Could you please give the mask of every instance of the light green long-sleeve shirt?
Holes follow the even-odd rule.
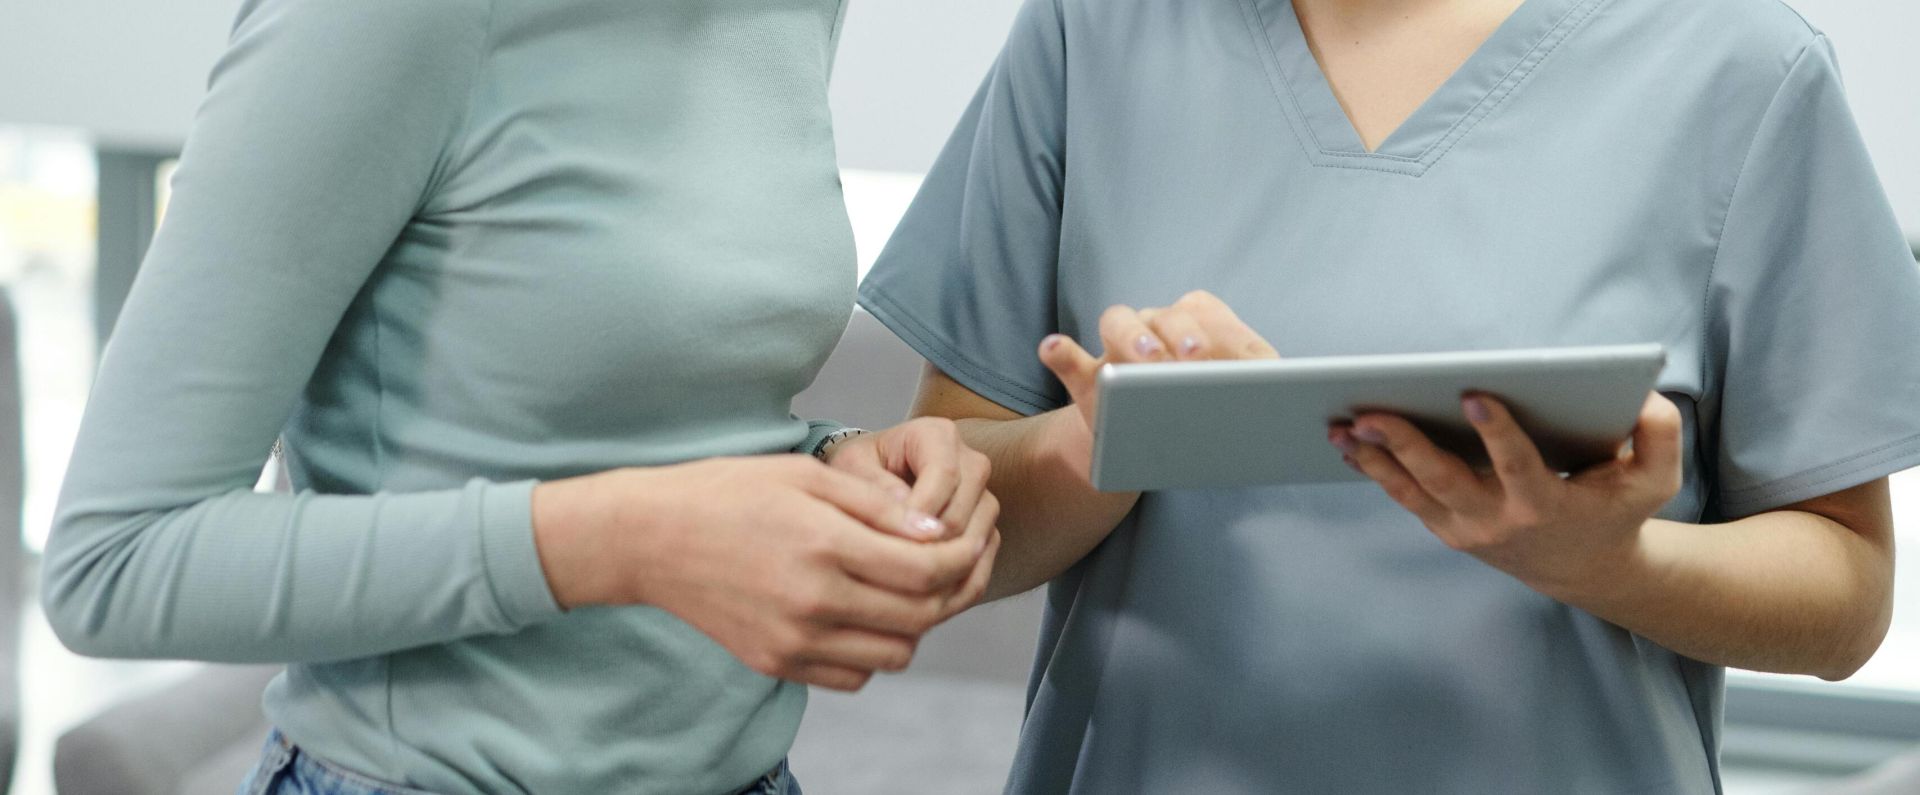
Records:
[[[786,753],[804,705],[804,689],[758,676],[674,616],[648,608],[558,610],[542,573],[529,525],[532,482],[610,469],[791,450],[810,430],[788,412],[845,327],[855,275],[851,236],[839,190],[826,90],[841,0],[248,0],[177,173],[173,203],[106,352],[66,483],[46,565],[46,606],[63,640],[95,655],[291,662],[265,699],[272,720],[310,753],[378,778],[439,793],[725,793],[747,784]],[[249,489],[275,438],[284,432],[296,494],[256,494]]]

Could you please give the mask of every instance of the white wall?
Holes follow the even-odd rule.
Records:
[[[0,0],[0,122],[50,123],[88,128],[106,142],[176,146],[183,138],[210,65],[223,44],[238,0]],[[833,95],[844,165],[856,168],[917,172],[926,169],[997,51],[1021,0],[851,0]],[[1920,77],[1920,4],[1911,0],[1789,0],[1836,40],[1858,113],[1886,184],[1908,226],[1920,232]]]
[[[832,94],[842,162],[847,167],[925,173],[999,51],[1022,0],[853,0],[843,32]]]
[[[240,0],[0,0],[0,123],[50,124],[88,129],[97,140],[111,144],[170,149],[179,147],[205,86],[206,76],[225,42]]]
[[[995,55],[1020,0],[855,0],[844,35],[833,97],[844,163],[852,167],[924,172]],[[1908,228],[1920,234],[1920,3],[1915,0],[1787,0],[1836,43],[1853,105],[1886,186]]]
[[[1920,233],[1920,4],[1910,0],[1788,0],[1790,4],[1830,36],[1836,46],[1852,105],[1866,136],[1878,170],[1899,213],[1910,232]]]

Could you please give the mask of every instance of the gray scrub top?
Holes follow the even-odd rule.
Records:
[[[1056,330],[1097,344],[1097,317],[1109,304],[1162,305],[1197,287],[1218,292],[1288,357],[1660,341],[1672,352],[1659,384],[1687,418],[1687,480],[1662,517],[1703,523],[1736,518],[1850,487],[1920,463],[1920,275],[1857,134],[1827,40],[1775,0],[1530,0],[1376,152],[1365,152],[1313,61],[1288,0],[1030,0],[1000,58],[861,294],[865,306],[958,382],[1027,414],[1063,406],[1064,391],[1035,358],[1036,343]],[[1716,793],[1722,672],[1550,599],[1439,541],[1371,484],[1152,492],[1094,553],[1052,584],[1011,792]]]

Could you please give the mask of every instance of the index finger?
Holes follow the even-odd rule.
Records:
[[[820,464],[802,486],[806,492],[838,509],[846,515],[863,523],[874,530],[914,538],[937,536],[945,532],[938,519],[909,509],[883,483],[871,481],[854,474]]]
[[[1209,352],[1213,358],[1228,359],[1265,359],[1280,358],[1276,349],[1242,320],[1223,300],[1206,291],[1193,291],[1182,297],[1176,304],[1195,318],[1211,343]]]
[[[1487,395],[1471,394],[1462,399],[1463,412],[1480,437],[1488,453],[1492,468],[1502,487],[1524,496],[1538,496],[1549,484],[1558,482],[1558,478],[1546,465],[1537,447],[1502,402]]]
[[[940,516],[952,500],[961,483],[960,456],[966,450],[952,424],[942,426],[922,425],[904,436],[901,448],[904,468],[913,478],[908,504],[911,509],[930,516]],[[942,535],[949,528],[942,528]]]
[[[915,542],[880,533],[850,533],[843,538],[839,546],[839,556],[844,570],[862,580],[887,589],[906,594],[934,594],[947,590],[968,575],[983,549],[983,544],[977,533],[970,532],[950,540],[931,542]]]

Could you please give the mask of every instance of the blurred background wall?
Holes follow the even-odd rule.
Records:
[[[164,206],[166,166],[181,144],[241,0],[0,0],[0,282],[18,306],[26,423],[27,492],[23,540],[30,551],[40,544],[90,379],[97,331],[93,307],[118,301]],[[852,0],[831,93],[850,207],[863,260],[877,251],[990,64],[1023,0]],[[1866,766],[1920,743],[1920,600],[1909,595],[1917,564],[1902,562],[1904,584],[1893,636],[1869,670],[1845,687],[1735,675],[1728,724],[1731,793],[1783,792]],[[1838,48],[1855,109],[1893,202],[1910,230],[1920,231],[1920,19],[1920,3],[1913,0],[1793,0],[1789,3],[1832,36]],[[124,664],[74,659],[54,642],[30,602],[24,603],[20,663],[26,721],[14,793],[49,794],[53,737],[128,696],[170,686],[198,669],[176,664]],[[1920,546],[1920,475],[1898,480],[1907,561]],[[820,713],[871,721],[872,714],[824,699]]]
[[[56,124],[89,130],[95,139],[106,144],[169,149],[178,147],[239,3],[235,0],[4,0],[0,12],[0,121]],[[845,166],[913,173],[924,171],[997,50],[1021,0],[852,0],[833,93]],[[1794,0],[1791,4],[1836,40],[1858,114],[1904,219],[1920,228],[1920,146],[1920,105],[1912,85],[1920,71],[1920,4],[1904,0]]]

